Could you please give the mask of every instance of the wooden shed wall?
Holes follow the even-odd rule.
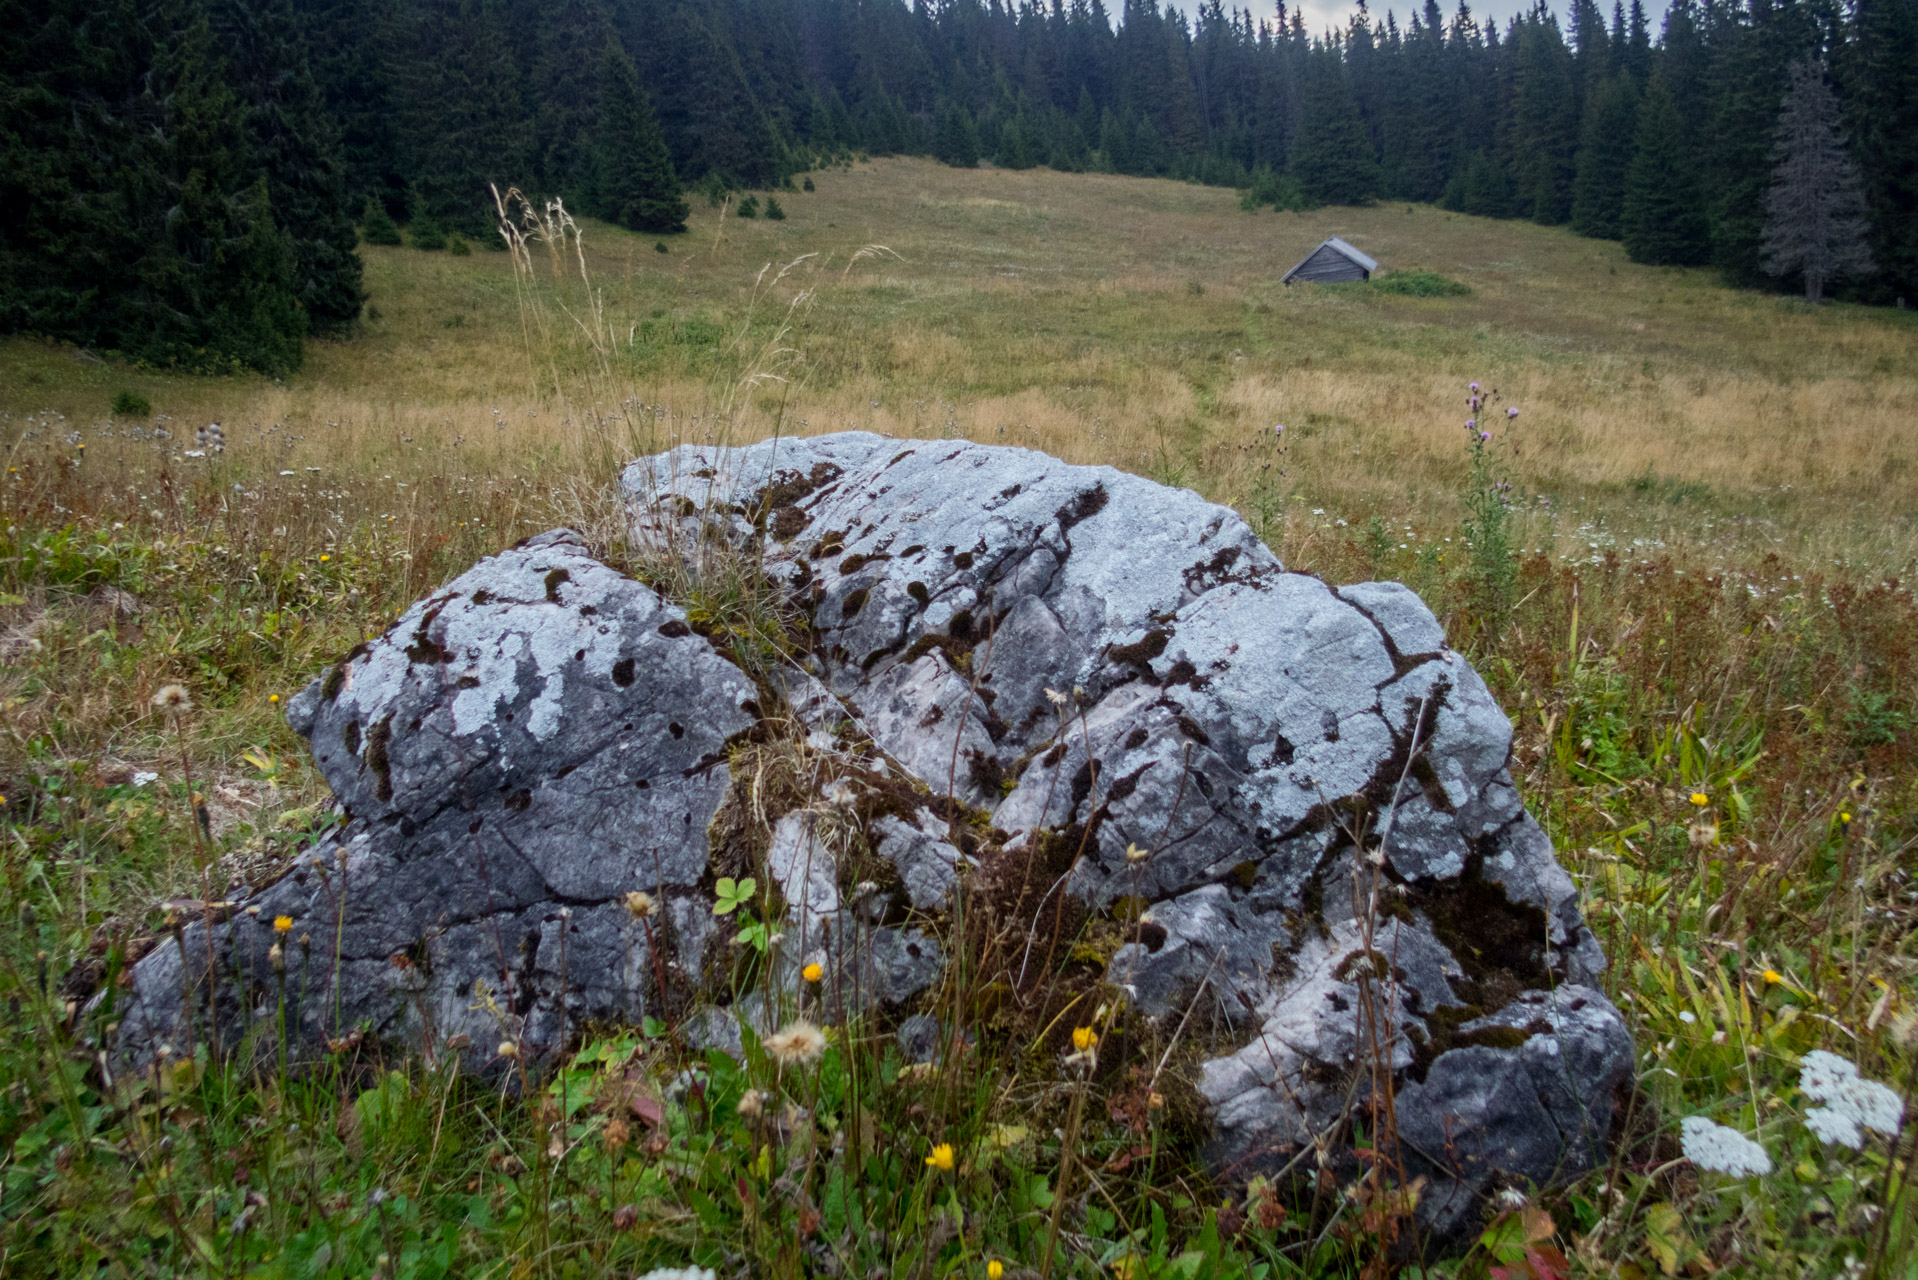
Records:
[[[1368,278],[1364,269],[1330,246],[1323,246],[1296,269],[1290,277],[1291,282],[1340,282],[1361,281]]]

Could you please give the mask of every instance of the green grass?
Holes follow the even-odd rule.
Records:
[[[626,563],[607,489],[618,460],[683,439],[856,427],[1030,445],[1183,483],[1240,508],[1292,564],[1336,581],[1397,577],[1421,592],[1514,717],[1519,784],[1579,879],[1643,1057],[1613,1163],[1492,1226],[1480,1249],[1432,1273],[1476,1277],[1525,1265],[1522,1236],[1564,1252],[1573,1275],[1761,1275],[1912,1274],[1911,1136],[1853,1153],[1810,1136],[1796,1063],[1823,1047],[1906,1089],[1913,1078],[1918,603],[1911,597],[1918,337],[1908,314],[1799,306],[1624,262],[1616,245],[1413,207],[1244,214],[1227,193],[1163,182],[885,163],[820,174],[777,223],[704,211],[670,247],[591,225],[585,245],[599,299],[536,252],[537,282],[517,286],[506,255],[365,248],[375,313],[354,340],[319,344],[289,380],[171,378],[25,339],[0,343],[7,476],[0,497],[0,857],[11,906],[0,932],[0,986],[20,1031],[0,1048],[0,1275],[593,1276],[696,1261],[736,1274],[980,1275],[1038,1267],[1058,1204],[1057,1275],[1355,1275],[1380,1258],[1394,1203],[1327,1192],[1314,1206],[1205,1180],[1191,1095],[1169,1087],[1155,1108],[1118,1036],[1089,1084],[1061,1064],[1071,1027],[1027,1008],[977,1009],[981,1051],[928,1078],[905,1072],[881,1026],[856,1026],[808,1071],[694,1056],[665,1028],[605,1029],[571,1066],[506,1097],[453,1070],[356,1044],[298,1076],[192,1059],[145,1080],[104,1080],[77,1008],[136,939],[167,937],[158,902],[201,892],[183,751],[207,814],[214,882],[258,880],[314,838],[326,790],[276,703],[436,584],[529,531],[570,522]],[[1276,275],[1328,233],[1469,285],[1466,296],[1278,287]],[[662,579],[751,658],[788,627],[748,576]],[[1732,1181],[1679,1160],[1677,1121],[1694,1114],[1759,1137],[1777,1171]],[[1495,439],[1475,471],[1462,427],[1466,381],[1498,388]],[[1062,949],[1072,981],[1095,987],[1102,921]],[[149,701],[171,679],[193,690],[182,739]],[[746,1089],[774,1090],[810,1115],[740,1114]],[[192,459],[196,426],[222,421],[227,452]],[[151,418],[109,416],[122,390],[151,401]],[[668,1088],[688,1068],[708,1073],[698,1095]],[[952,1172],[924,1164],[936,1142],[955,1146]],[[1473,499],[1509,479],[1514,501]]]

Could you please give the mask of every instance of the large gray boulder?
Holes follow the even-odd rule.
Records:
[[[557,1045],[584,1020],[657,1014],[662,1000],[698,986],[713,930],[707,829],[728,788],[727,743],[756,723],[755,687],[649,587],[598,562],[570,531],[553,531],[486,560],[412,607],[387,634],[357,649],[291,700],[289,722],[305,736],[343,811],[342,819],[277,882],[235,904],[213,928],[213,958],[222,978],[211,1015],[206,1006],[207,923],[199,912],[132,969],[132,989],[120,993],[118,1050],[124,1061],[144,1062],[163,1044],[180,1051],[214,1033],[229,1048],[250,1029],[277,1042],[282,1005],[294,1055],[357,1032],[438,1052],[461,1046],[476,1067],[498,1066],[497,1046],[511,1040],[533,1055]],[[649,893],[656,911],[643,920],[627,909],[628,892]],[[284,974],[275,971],[268,950],[279,941]],[[272,928],[279,915],[293,922],[283,937]]]
[[[636,542],[694,561],[717,545],[753,549],[812,617],[811,674],[838,699],[827,720],[847,719],[931,790],[989,813],[1004,856],[1065,843],[1079,852],[1065,885],[1088,909],[1135,921],[1107,976],[1168,1031],[1201,1009],[1218,1047],[1195,1081],[1213,1116],[1215,1166],[1237,1176],[1292,1167],[1308,1147],[1338,1144],[1383,1078],[1394,1080],[1404,1166],[1427,1179],[1419,1214],[1435,1229],[1457,1230],[1495,1184],[1546,1181],[1588,1167],[1602,1149],[1634,1052],[1621,1016],[1594,986],[1605,960],[1578,907],[1576,888],[1512,786],[1510,722],[1416,595],[1390,582],[1338,588],[1286,570],[1231,510],[1106,467],[1072,467],[1028,450],[848,433],[726,449],[688,445],[632,464],[622,476]]]

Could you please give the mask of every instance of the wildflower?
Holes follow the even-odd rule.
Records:
[[[1696,1115],[1681,1121],[1682,1149],[1687,1159],[1704,1169],[1737,1177],[1769,1174],[1773,1167],[1771,1159],[1762,1146],[1738,1131]]]
[[[269,695],[269,704],[278,704],[281,700],[280,695],[276,693]]]
[[[1139,847],[1135,844],[1129,843],[1124,854],[1125,860],[1128,864],[1137,865],[1147,861],[1150,856],[1150,852]]]
[[[931,1154],[924,1159],[926,1165],[942,1172],[950,1172],[955,1168],[954,1152],[950,1143],[941,1143],[933,1147]]]
[[[1491,433],[1488,431],[1481,431],[1479,434],[1479,439],[1482,443],[1487,442],[1491,439]]]
[[[159,776],[158,772],[144,771],[136,771],[132,774],[130,782],[133,787],[137,788],[146,786],[157,780]]]
[[[275,934],[284,935],[290,932],[293,927],[293,921],[291,917],[286,915],[277,915],[272,923]]]
[[[757,1118],[763,1114],[767,1102],[771,1100],[771,1096],[768,1092],[757,1089],[750,1089],[742,1094],[736,1108],[739,1115],[746,1118]]]
[[[1861,1077],[1854,1064],[1834,1054],[1818,1049],[1802,1058],[1799,1088],[1809,1097],[1827,1105],[1807,1111],[1805,1119],[1808,1128],[1823,1142],[1860,1150],[1864,1141],[1860,1126],[1894,1137],[1901,1127],[1904,1105],[1897,1092],[1884,1084]]]
[[[283,973],[285,967],[283,947],[276,941],[269,949],[267,957],[271,968],[276,973]]]
[[[988,1262],[986,1270],[988,1280],[1002,1280],[1004,1273],[1004,1266],[999,1260],[995,1259]]]
[[[802,976],[808,983],[816,983],[821,981],[824,975],[823,965],[815,961],[808,964],[802,969]]]
[[[1476,394],[1480,389],[1480,384],[1474,381],[1469,384],[1469,390]]]
[[[716,1280],[716,1272],[711,1269],[692,1267],[684,1268],[658,1268],[639,1276],[636,1280]]]
[[[1468,430],[1477,430],[1478,424],[1475,418],[1466,420],[1465,427]]]
[[[1516,406],[1508,406],[1507,413],[1508,419],[1515,419],[1520,412]]]
[[[1709,798],[1705,793],[1699,792],[1693,792],[1690,797],[1690,803],[1698,807],[1703,807],[1709,804]]]
[[[331,556],[327,554],[323,554],[319,557],[320,563],[325,563],[330,562]]]
[[[1091,1026],[1075,1027],[1072,1033],[1072,1041],[1074,1049],[1083,1053],[1098,1044],[1098,1037]]]
[[[1045,692],[1047,699],[1052,705],[1061,706],[1067,702],[1067,694],[1050,688],[1046,688]]]
[[[1776,970],[1767,968],[1763,971],[1762,978],[1768,984],[1779,984],[1784,981],[1783,976]]]
[[[1508,1187],[1500,1190],[1495,1197],[1495,1205],[1500,1212],[1517,1212],[1522,1210],[1531,1202],[1525,1192],[1517,1188]]]
[[[1841,824],[1848,825],[1853,821],[1852,815],[1848,812],[1840,812],[1839,817]]]
[[[814,1062],[822,1055],[825,1047],[824,1033],[809,1021],[799,1020],[766,1037],[763,1042],[765,1048],[780,1065]]]
[[[1282,437],[1285,427],[1283,423],[1275,424],[1273,429],[1274,435]]]
[[[185,686],[175,683],[164,684],[152,698],[152,705],[160,710],[177,714],[183,714],[191,710],[191,698]]]
[[[501,1042],[497,1050],[498,1056],[509,1060],[517,1059],[520,1053],[519,1046],[513,1041],[507,1040]]]
[[[625,896],[625,904],[628,911],[635,919],[644,920],[654,914],[655,904],[650,895],[639,891],[632,891]]]

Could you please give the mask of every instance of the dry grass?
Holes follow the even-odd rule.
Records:
[[[664,256],[647,239],[592,225],[585,248],[617,349],[600,370],[554,313],[555,350],[522,330],[508,254],[443,255],[366,247],[372,317],[358,339],[312,346],[306,369],[287,383],[150,377],[19,339],[0,346],[0,408],[15,421],[50,408],[75,424],[101,420],[114,388],[133,385],[178,423],[285,424],[284,466],[443,469],[546,475],[683,437],[858,428],[1027,444],[1078,462],[1108,462],[1178,480],[1228,502],[1246,494],[1239,444],[1275,421],[1295,430],[1290,479],[1307,501],[1358,518],[1379,511],[1425,523],[1454,519],[1463,383],[1476,377],[1522,407],[1521,480],[1623,536],[1721,546],[1727,521],[1706,529],[1701,514],[1747,517],[1732,540],[1902,568],[1918,546],[1918,317],[1728,291],[1708,273],[1635,267],[1615,244],[1402,205],[1247,216],[1227,191],[1114,177],[952,169],[893,159],[820,175],[817,193],[788,195],[789,220],[772,224],[705,208]],[[1278,286],[1279,274],[1320,238],[1337,232],[1394,267],[1422,266],[1470,283],[1471,297],[1424,299]],[[783,346],[778,379],[749,380]],[[877,242],[895,252],[848,263],[855,250]],[[575,281],[560,280],[581,314],[587,300]]]

